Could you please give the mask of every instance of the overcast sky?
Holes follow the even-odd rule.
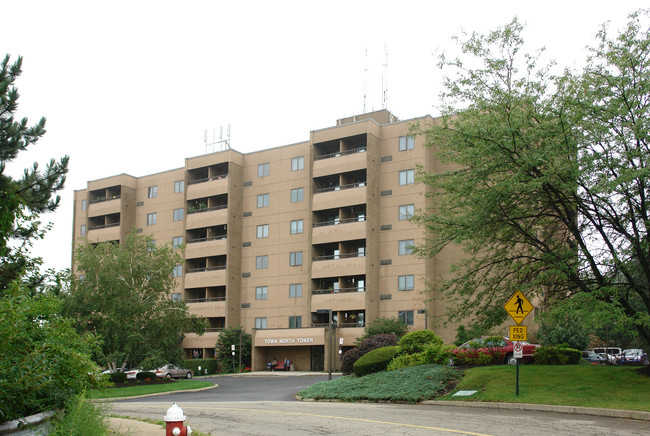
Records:
[[[52,157],[70,156],[70,169],[58,212],[41,217],[54,227],[33,251],[44,258],[46,267],[69,268],[71,257],[73,190],[85,188],[87,181],[122,173],[138,177],[184,166],[184,158],[205,153],[204,130],[219,135],[220,126],[231,125],[231,147],[244,153],[308,140],[310,131],[335,125],[336,119],[361,113],[367,111],[382,109],[383,72],[386,63],[387,108],[402,120],[428,114],[437,115],[443,73],[436,68],[436,53],[456,49],[451,37],[462,29],[484,33],[508,22],[516,15],[526,27],[524,38],[530,51],[546,46],[548,56],[560,65],[579,69],[585,58],[585,45],[592,45],[600,25],[609,20],[613,31],[622,27],[631,11],[647,6],[647,1],[461,1],[453,2],[421,1],[187,1],[60,1],[0,0],[0,55],[24,56],[22,76],[16,81],[21,96],[17,116],[35,122],[42,116],[47,117],[47,135],[8,166],[8,172],[18,175],[36,160],[43,165]]]

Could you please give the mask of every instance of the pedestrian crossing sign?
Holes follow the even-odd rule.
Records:
[[[504,306],[506,310],[512,318],[519,325],[533,309],[533,306],[523,294],[518,290],[508,301]]]

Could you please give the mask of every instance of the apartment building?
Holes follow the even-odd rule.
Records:
[[[153,236],[157,244],[171,243],[184,249],[184,262],[173,270],[178,284],[173,298],[185,298],[190,311],[209,320],[209,329],[202,335],[188,334],[182,345],[187,357],[214,358],[214,347],[221,328],[241,326],[253,336],[252,370],[265,370],[268,360],[289,358],[298,370],[327,370],[331,360],[337,369],[340,355],[352,346],[368,322],[379,317],[401,317],[411,329],[424,329],[444,313],[444,304],[432,301],[425,291],[427,281],[437,280],[462,253],[452,249],[430,260],[414,256],[410,247],[424,241],[423,230],[407,220],[414,211],[427,207],[426,187],[415,182],[415,166],[420,163],[429,171],[443,170],[430,149],[423,146],[424,138],[411,136],[408,129],[415,121],[425,124],[435,122],[430,116],[401,121],[385,109],[380,111],[338,120],[335,126],[312,131],[308,141],[245,154],[231,149],[186,159],[184,167],[141,177],[122,174],[88,182],[86,189],[74,191],[74,244],[82,237],[92,242],[121,241],[132,230]],[[456,334],[452,328],[436,327],[435,331],[450,343]],[[330,314],[334,327],[330,333]]]

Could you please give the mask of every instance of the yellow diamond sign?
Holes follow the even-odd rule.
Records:
[[[506,310],[517,324],[520,324],[533,309],[533,306],[520,291],[517,291],[507,302],[504,307]]]

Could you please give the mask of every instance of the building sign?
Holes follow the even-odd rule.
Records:
[[[314,337],[300,337],[298,338],[269,338],[263,340],[266,345],[276,345],[299,344],[314,344]]]

